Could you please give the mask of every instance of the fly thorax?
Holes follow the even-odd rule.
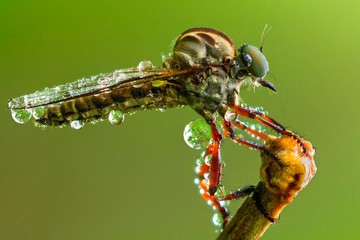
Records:
[[[233,42],[224,34],[216,30],[204,28],[194,28],[196,29],[191,29],[183,33],[177,40],[174,46],[172,60],[172,67],[176,67],[176,65],[181,68],[186,68],[191,66],[202,65],[218,65],[235,58],[235,48]]]
[[[206,111],[213,113],[218,111],[218,108],[222,105],[227,105],[230,94],[231,95],[238,92],[238,88],[239,86],[234,79],[230,78],[228,74],[220,68],[208,75],[206,78],[195,84],[194,82],[189,79],[186,81],[185,86],[187,94],[186,95],[187,104],[198,112],[200,113]]]

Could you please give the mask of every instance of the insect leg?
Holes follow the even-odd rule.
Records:
[[[212,132],[212,143],[208,146],[207,151],[207,155],[211,154],[210,165],[209,174],[210,172],[209,181],[209,185],[208,190],[210,195],[213,196],[216,192],[220,181],[221,169],[222,168],[220,154],[220,143],[222,139],[223,138],[216,125],[213,121],[210,124]]]
[[[201,180],[200,181],[199,186],[201,194],[203,199],[207,200],[214,208],[215,209],[220,213],[223,220],[223,226],[225,226],[228,222],[230,220],[230,216],[229,212],[226,207],[217,197],[210,195],[209,191],[208,190],[208,186],[207,181],[201,173],[200,172],[199,176]],[[201,165],[200,168],[204,169]]]
[[[229,213],[227,209],[223,203],[215,196],[214,196],[218,188],[220,180],[222,166],[221,162],[220,151],[220,144],[223,137],[216,126],[215,122],[211,121],[210,124],[212,132],[212,141],[207,148],[205,153],[204,160],[209,156],[210,160],[204,162],[198,166],[199,186],[202,197],[206,200],[221,214],[223,221],[223,227],[230,220]]]
[[[228,194],[224,197],[219,200],[235,200],[241,198],[243,198],[250,195],[251,194],[255,192],[255,186],[251,185],[243,188],[239,189],[236,191]]]
[[[302,152],[305,156],[309,152],[306,146],[303,142],[304,140],[296,134],[288,130],[276,121],[269,116],[265,114],[262,112],[254,110],[239,106],[231,106],[231,110],[232,109],[238,114],[244,117],[250,118],[255,120],[264,125],[274,130],[278,133],[282,135],[285,135],[290,137],[298,142],[302,149]]]
[[[225,119],[223,120],[224,134],[225,136],[230,138],[237,143],[247,146],[254,149],[259,150],[263,152],[267,155],[271,157],[275,162],[279,164],[280,168],[285,166],[278,156],[263,145],[255,143],[236,137],[234,131],[233,126],[240,128],[249,133],[259,137],[264,140],[266,140],[269,138],[267,135],[250,128],[244,123],[236,119],[232,121],[228,121]],[[257,194],[255,190],[255,186],[248,186],[231,193],[219,200],[231,200],[245,197],[253,193],[253,199],[257,208],[265,218],[269,220],[270,222],[274,223],[277,219],[272,218],[262,205],[259,200]]]
[[[257,131],[249,127],[244,123],[236,119],[237,120],[231,121],[231,125],[235,127],[239,128],[249,133],[266,141],[268,139],[268,135],[265,134]]]
[[[250,185],[236,191],[228,194],[224,197],[219,200],[223,201],[230,200],[235,200],[237,199],[246,197],[252,194],[253,192],[253,200],[257,208],[263,216],[273,223],[277,221],[278,220],[274,218],[270,216],[270,215],[265,209],[260,202],[258,198],[258,194],[256,190],[256,187],[252,185]]]
[[[282,168],[284,165],[277,156],[277,155],[273,153],[263,145],[256,143],[237,137],[231,123],[235,121],[228,121],[224,118],[223,121],[224,135],[232,140],[237,143],[262,152],[267,155],[274,159]],[[267,138],[265,134],[258,132],[250,128],[240,122],[240,121],[236,124],[242,124],[239,126],[241,126],[246,129],[245,130],[250,132],[250,129],[252,133],[257,134],[262,137]]]

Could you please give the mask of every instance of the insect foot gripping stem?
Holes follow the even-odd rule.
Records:
[[[290,136],[282,136],[278,138],[270,136],[266,142],[266,146],[270,151],[278,156],[280,160],[284,163],[284,167],[279,166],[271,157],[261,152],[262,164],[260,171],[261,180],[257,186],[253,195],[245,200],[240,208],[232,219],[227,225],[224,230],[220,235],[217,240],[234,239],[256,239],[260,238],[271,224],[278,219],[280,213],[293,199],[303,188],[307,186],[315,174],[316,170],[314,159],[315,150],[312,146],[310,142],[303,140],[301,144],[295,139]],[[302,154],[302,144],[309,150],[307,155]]]

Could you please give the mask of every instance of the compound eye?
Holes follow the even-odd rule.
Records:
[[[252,59],[249,54],[243,54],[245,53],[241,54],[241,58],[243,63],[244,63],[245,67],[248,67],[246,68],[250,67],[251,63],[252,63]]]
[[[250,65],[247,69],[249,73],[255,77],[259,78],[263,78],[267,73],[269,70],[269,65],[264,55],[257,47],[250,45],[247,44],[240,47],[240,53],[243,57],[243,55],[249,55],[251,59],[251,61]]]

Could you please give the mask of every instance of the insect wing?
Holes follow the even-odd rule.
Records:
[[[83,78],[73,82],[57,86],[50,88],[46,88],[42,91],[38,91],[34,93],[15,98],[10,99],[7,106],[11,109],[26,109],[55,104],[68,100],[109,91],[113,89],[131,86],[135,86],[146,82],[159,80],[160,79],[170,79],[173,77],[184,74],[184,71],[177,71],[165,68],[153,68],[148,70],[144,70],[137,68],[130,68],[126,69],[116,70],[113,73],[101,74],[87,78]]]

